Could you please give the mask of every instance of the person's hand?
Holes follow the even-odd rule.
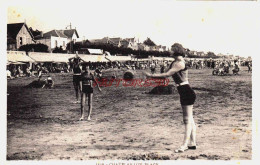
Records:
[[[151,77],[152,76],[151,73],[145,72],[142,73],[147,77]]]

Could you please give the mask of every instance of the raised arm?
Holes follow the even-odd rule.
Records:
[[[94,82],[95,82],[99,90],[100,92],[101,90],[101,89],[93,74],[91,74]]]
[[[70,57],[72,58],[68,58],[69,62],[70,61],[75,57]]]

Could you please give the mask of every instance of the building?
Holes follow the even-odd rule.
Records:
[[[65,34],[63,35],[67,36],[68,42],[74,41],[72,42],[75,43],[79,37],[79,36],[76,29],[67,29],[65,30],[59,30],[59,32]]]
[[[151,50],[156,51],[162,52],[166,51],[166,46],[158,45],[159,46],[155,45],[157,46],[153,46],[152,45]]]
[[[138,39],[134,37],[135,38],[125,38],[124,40],[128,41],[129,42],[128,47],[129,48],[133,49],[134,50],[138,50],[138,47],[139,39]]]
[[[150,51],[150,47],[142,43],[138,43],[138,50],[149,51]]]
[[[204,56],[207,55],[203,52],[197,52],[197,55],[200,56]]]
[[[134,38],[127,38],[120,41],[120,47],[133,49],[134,50],[138,50],[138,44],[135,40]]]
[[[7,27],[7,50],[18,50],[22,45],[31,44],[35,43],[34,38],[31,32],[26,24],[27,23],[16,23],[12,24],[8,24]]]
[[[49,47],[49,51],[51,51],[56,48],[56,47],[61,48],[64,50],[66,50],[66,48],[68,41],[68,37],[63,33],[58,30],[51,30],[51,31],[44,33],[35,37],[36,43],[41,43],[47,45]]]
[[[127,48],[131,47],[130,42],[124,39],[124,41],[123,39],[120,43],[121,46],[119,46],[123,48]]]
[[[69,46],[70,53],[71,51],[72,53],[73,47],[73,45],[74,44],[75,44],[77,40],[79,37],[79,36],[76,29],[67,29],[65,30],[59,30],[59,32],[65,35],[66,37],[67,35],[67,43],[69,43],[68,47]],[[70,42],[72,41],[73,43],[73,44]]]
[[[101,39],[96,39],[88,40],[92,43],[97,44],[111,44],[117,47],[128,48],[130,48],[134,50],[154,51],[158,51],[162,52],[167,51],[167,47],[165,46],[160,45],[156,46],[149,46],[142,43],[139,43],[139,39],[135,38],[136,37],[130,38],[125,38],[123,39],[119,37],[112,38],[106,37],[105,37]]]
[[[115,46],[120,47],[122,46],[121,41],[123,40],[119,37],[115,37],[117,38],[108,38],[108,43],[109,43]]]
[[[195,51],[189,51],[189,54],[195,56],[197,56],[197,52]]]
[[[111,44],[117,47],[130,48],[134,50],[138,50],[138,41],[135,37],[133,38],[127,38],[123,39],[119,37],[109,38],[111,37],[105,37],[101,39],[94,39],[90,40],[91,43],[98,44]]]
[[[160,48],[163,52],[166,51],[167,51],[167,47],[165,46],[161,46],[161,48]],[[160,51],[160,50],[159,49],[159,51]]]

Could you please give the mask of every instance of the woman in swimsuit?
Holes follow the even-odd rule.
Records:
[[[90,72],[89,67],[90,66],[86,66],[85,69],[85,70],[81,75],[80,83],[81,99],[81,116],[80,120],[83,120],[84,118],[84,114],[86,102],[86,97],[88,97],[88,116],[87,120],[90,120],[90,116],[92,111],[92,107],[93,89],[93,80],[96,83],[99,90],[100,92],[101,90],[98,83],[96,81],[92,73]]]
[[[193,105],[195,101],[196,97],[196,96],[193,90],[190,86],[188,80],[188,71],[186,66],[185,65],[185,59],[184,61],[185,51],[181,44],[175,44],[173,48],[173,55],[175,59],[171,64],[167,72],[159,74],[152,74],[145,72],[145,73],[147,77],[156,78],[164,78],[172,76],[173,79],[177,86],[178,92],[180,96],[180,102],[182,107],[183,115],[183,119],[185,126],[185,130],[184,139],[182,145],[174,152],[184,152],[185,150],[192,149],[196,149],[196,126],[193,117]]]

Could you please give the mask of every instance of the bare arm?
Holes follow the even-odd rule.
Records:
[[[153,78],[165,78],[171,76],[175,73],[185,68],[185,63],[182,61],[178,61],[180,62],[175,62],[172,66],[167,72],[163,73],[155,74],[146,73],[145,72],[146,76]]]
[[[93,76],[93,80],[96,84],[100,92],[101,90],[101,89],[94,76],[92,75]]]
[[[82,90],[82,80],[80,80],[80,93]]]
[[[80,63],[86,62],[82,59],[82,58],[78,56],[79,60],[80,58]]]

